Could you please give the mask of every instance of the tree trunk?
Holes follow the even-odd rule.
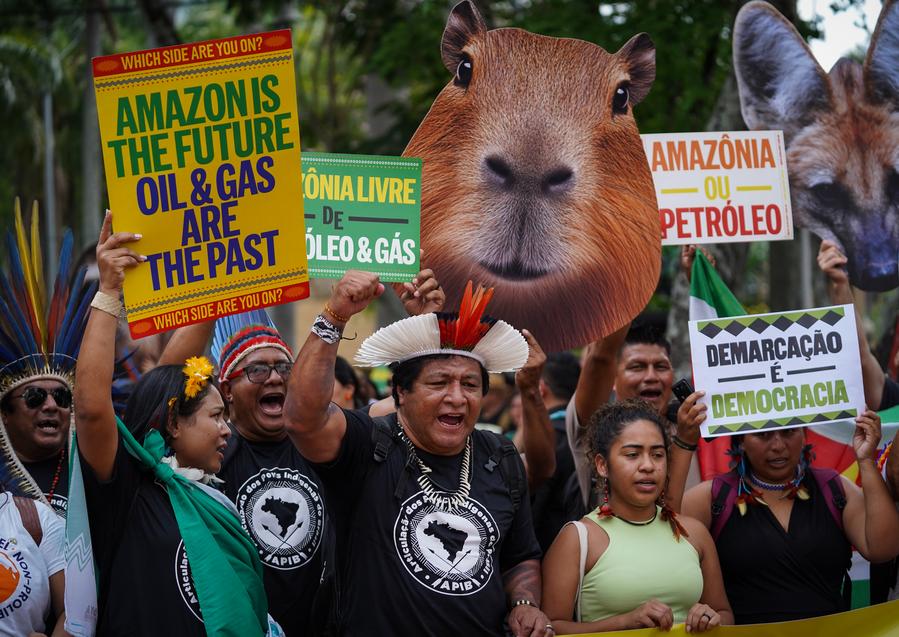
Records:
[[[81,167],[82,171],[81,188],[80,243],[85,246],[96,240],[99,233],[104,188],[97,109],[92,76],[91,59],[101,54],[101,17],[97,0],[89,0],[86,5],[85,46],[87,61],[85,69],[86,76],[84,84],[82,101],[83,107],[82,114]]]

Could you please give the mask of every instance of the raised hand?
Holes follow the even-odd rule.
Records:
[[[528,357],[523,367],[516,372],[515,377],[517,386],[521,389],[535,389],[539,384],[547,357],[534,336],[528,330],[522,330],[522,334],[527,342],[529,348]]]
[[[100,278],[99,287],[100,291],[117,297],[121,292],[126,270],[134,267],[147,260],[145,256],[139,254],[127,247],[127,244],[140,240],[142,235],[124,232],[112,233],[112,213],[107,211],[100,233],[96,250],[96,256]]]
[[[875,412],[871,410],[867,410],[856,417],[856,428],[854,433],[852,442],[858,462],[865,460],[874,459],[881,437],[881,420],[879,415]]]
[[[378,276],[372,273],[355,270],[348,270],[334,286],[325,310],[331,320],[340,325],[344,325],[351,317],[365,309],[371,301],[381,295],[384,290],[384,285],[380,283]]]
[[[399,297],[409,315],[414,316],[434,312],[439,312],[443,310],[446,298],[445,294],[436,277],[431,269],[423,269],[410,282],[393,284],[394,289]]]

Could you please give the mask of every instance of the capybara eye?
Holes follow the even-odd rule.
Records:
[[[627,112],[629,97],[628,88],[626,84],[622,84],[617,88],[613,97],[612,108],[614,114],[624,114]]]
[[[454,80],[455,85],[463,87],[467,87],[471,80],[472,76],[472,60],[465,54],[463,54],[456,71],[456,76]]]

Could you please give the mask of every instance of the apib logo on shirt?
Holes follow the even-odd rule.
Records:
[[[25,604],[30,596],[32,588],[31,583],[32,577],[30,569],[21,550],[17,548],[15,541],[0,537],[0,620],[6,619]],[[22,583],[20,593],[16,593]]]
[[[301,567],[310,561],[318,549],[322,536],[324,521],[324,506],[321,494],[315,482],[297,470],[284,468],[262,469],[241,486],[235,502],[242,524],[253,540],[263,563],[279,570],[288,570]]]
[[[395,547],[407,571],[421,584],[430,590],[449,595],[470,595],[483,588],[492,576],[494,547],[498,539],[498,528],[491,514],[478,502],[470,498],[461,506],[451,512],[440,510],[419,492],[402,504],[394,528]]]

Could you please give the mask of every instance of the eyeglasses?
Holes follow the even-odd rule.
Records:
[[[30,409],[35,409],[42,406],[46,401],[48,394],[52,396],[57,406],[63,409],[70,408],[72,401],[72,392],[66,387],[57,387],[49,391],[42,387],[32,386],[25,389],[19,396],[23,398],[24,405]]]
[[[258,363],[250,364],[240,370],[236,370],[227,378],[231,380],[239,376],[241,372],[245,373],[246,377],[251,383],[260,384],[264,383],[269,377],[273,369],[286,381],[291,373],[293,362],[289,361],[281,361],[274,364]]]

